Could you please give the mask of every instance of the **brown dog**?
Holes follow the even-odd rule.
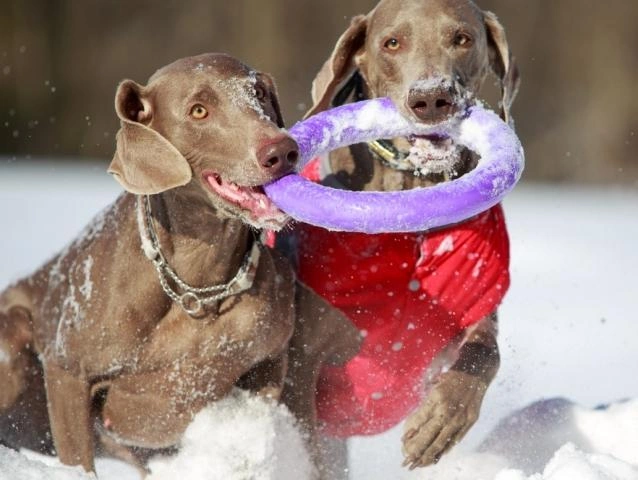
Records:
[[[367,335],[359,358],[352,361],[346,371],[324,373],[320,381],[329,384],[319,398],[326,411],[320,414],[338,436],[380,432],[400,419],[395,417],[379,427],[380,417],[396,415],[410,403],[403,398],[385,401],[388,397],[404,395],[391,390],[391,381],[404,386],[406,397],[414,394],[402,377],[410,374],[422,377],[424,370],[414,363],[428,364],[431,357],[444,349],[443,340],[450,345],[461,343],[452,367],[436,379],[427,395],[406,421],[403,442],[406,464],[412,468],[436,462],[444,452],[460,440],[477,419],[485,391],[498,370],[499,356],[496,338],[496,308],[507,288],[507,236],[500,210],[493,210],[472,222],[434,234],[387,237],[332,233],[309,227],[301,227],[299,246],[300,278],[335,305],[343,309]],[[506,121],[519,83],[518,71],[509,52],[504,30],[492,13],[482,11],[470,0],[383,0],[368,14],[355,17],[312,84],[313,105],[308,115],[345,102],[388,95],[406,118],[429,125],[447,121],[473,101],[490,70],[499,78],[502,88],[501,112]],[[317,177],[324,183],[352,190],[397,190],[430,185],[462,175],[476,164],[471,153],[445,139],[433,137],[414,137],[356,145],[335,151],[320,163]],[[456,311],[447,310],[451,293],[443,281],[447,276],[460,298],[469,290],[483,292],[482,297]],[[481,239],[481,255],[453,242],[464,235]],[[456,251],[464,256],[456,268],[445,271],[438,264]],[[412,347],[409,364],[397,365],[390,362]],[[385,273],[378,264],[386,253],[390,262]],[[401,248],[407,251],[405,263],[397,260]],[[498,274],[483,273],[492,263]],[[399,284],[389,286],[389,277],[398,277]],[[378,356],[378,370],[370,367]],[[434,292],[429,285],[444,285]],[[419,327],[424,334],[415,340]],[[361,412],[361,420],[352,420]]]
[[[31,276],[16,283],[0,295],[0,379],[0,413],[11,414],[18,410],[43,411],[43,386],[36,354],[41,362],[54,447],[62,462],[93,469],[96,430],[106,444],[157,449],[175,445],[196,411],[239,385],[278,399],[287,369],[288,348],[297,315],[306,325],[318,321],[323,327],[310,329],[327,337],[310,339],[297,335],[300,344],[321,344],[326,350],[321,360],[340,362],[356,350],[357,332],[343,316],[311,291],[297,286],[290,266],[280,255],[262,245],[254,228],[279,229],[288,218],[267,199],[260,186],[293,170],[298,156],[297,145],[284,131],[273,80],[224,54],[207,54],[178,60],[156,72],[145,87],[127,79],[117,89],[115,107],[122,124],[117,136],[117,149],[109,170],[128,192],[99,215],[75,241]],[[0,433],[5,443],[12,445],[19,432],[13,416],[12,431]]]

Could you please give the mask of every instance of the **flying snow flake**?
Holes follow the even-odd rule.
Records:
[[[478,261],[473,268],[472,272],[471,274],[473,278],[477,278],[480,274],[481,269],[484,263],[483,259],[479,259]]]
[[[435,256],[440,256],[448,252],[452,252],[454,249],[454,240],[452,236],[448,234],[441,242],[433,254]]]
[[[1,346],[0,347],[0,364],[7,364],[10,362],[11,358],[10,354]]]

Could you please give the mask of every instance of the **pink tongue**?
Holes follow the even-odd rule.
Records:
[[[241,190],[232,184],[220,184],[217,180],[214,175],[207,175],[206,180],[212,188],[215,191],[222,197],[239,203],[245,200],[245,196]]]
[[[243,189],[232,183],[222,183],[221,185],[214,175],[207,175],[206,180],[214,191],[224,198],[246,209],[251,211],[257,216],[271,215],[281,213],[278,209],[264,194],[253,191],[247,188]]]

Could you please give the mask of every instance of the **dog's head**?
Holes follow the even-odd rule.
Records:
[[[312,92],[314,104],[308,115],[328,108],[345,83],[357,73],[362,77],[365,97],[390,97],[405,117],[424,124],[432,125],[447,121],[466,106],[478,92],[490,69],[499,79],[502,87],[501,114],[507,122],[519,81],[518,70],[510,53],[503,28],[492,13],[482,11],[470,0],[382,0],[369,14],[354,17],[350,26],[339,39],[333,52],[314,80]]]
[[[260,186],[292,171],[298,159],[298,146],[284,131],[275,85],[269,76],[252,70],[234,58],[221,54],[205,54],[179,60],[157,71],[145,87],[127,79],[119,85],[114,106],[122,124],[117,136],[117,148],[109,170],[127,191],[137,194],[157,194],[173,188],[186,188],[205,198],[221,212],[240,217],[253,226],[279,229],[287,220],[287,216],[272,204]]]

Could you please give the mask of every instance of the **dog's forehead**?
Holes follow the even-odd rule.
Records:
[[[149,80],[147,88],[158,95],[159,91],[164,98],[189,99],[193,97],[204,95],[221,101],[225,99],[239,105],[243,103],[253,105],[254,88],[258,80],[259,73],[232,57],[222,54],[207,54],[198,56],[181,59],[157,71]]]
[[[483,14],[473,1],[467,0],[382,0],[371,13],[370,26],[371,31],[380,32],[395,24],[406,22],[417,26],[422,22],[423,29],[416,29],[425,31],[434,24],[444,24],[448,22],[461,23],[478,27],[483,24]]]
[[[252,70],[240,61],[226,54],[214,53],[189,57],[180,59],[156,71],[150,78],[148,82],[150,84],[155,82],[161,78],[179,76],[187,76],[191,75],[194,77],[204,74],[210,74],[220,76],[247,76]]]

